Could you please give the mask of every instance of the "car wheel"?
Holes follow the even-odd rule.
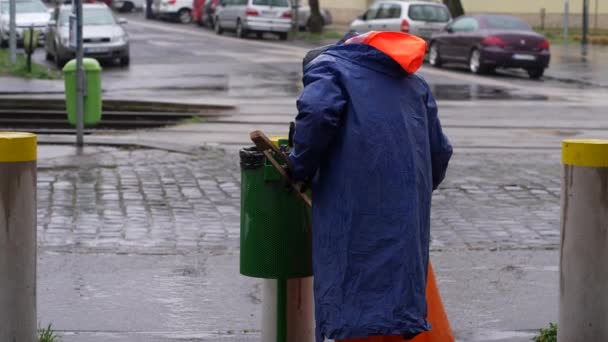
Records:
[[[60,56],[58,52],[55,52],[54,59],[54,61],[56,65],[59,69],[62,69],[64,67],[67,62],[67,60],[66,60]]]
[[[120,60],[120,65],[124,67],[126,67],[130,65],[130,56],[126,55],[128,56],[121,57]]]
[[[0,35],[0,46],[1,48],[5,48],[8,47],[8,41],[3,38],[3,34],[1,32]]]
[[[256,32],[256,38],[259,39],[263,39],[263,36],[264,38],[263,32]]]
[[[286,32],[283,32],[279,33],[279,39],[282,41],[286,41],[288,38],[288,33]]]
[[[134,4],[130,2],[126,1],[128,2],[124,2],[122,7],[120,8],[120,12],[128,13],[134,10]]]
[[[242,24],[240,20],[241,19],[237,20],[236,29],[236,34],[237,38],[242,39],[243,39],[246,37],[247,33]]]
[[[216,34],[221,35],[223,32],[223,28],[222,28],[218,17],[214,20],[215,24],[214,26]]]
[[[429,64],[433,66],[438,68],[442,66],[442,62],[440,54],[439,45],[439,43],[434,42],[433,44],[432,42],[429,52]]]
[[[181,9],[178,13],[178,17],[179,21],[183,24],[188,24],[192,22],[192,15],[190,10],[186,9]]]
[[[470,55],[469,60],[469,68],[472,73],[477,74],[483,74],[487,72],[487,68],[484,66],[483,61],[481,54],[481,51],[478,49],[473,49]]]
[[[528,69],[527,72],[530,78],[533,79],[540,79],[544,74],[545,69],[543,68],[534,68],[532,69]]]

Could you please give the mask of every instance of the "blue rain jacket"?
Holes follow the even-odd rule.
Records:
[[[381,51],[366,42],[331,47],[307,66],[304,75],[304,90],[299,99],[293,150],[290,156],[294,166],[293,175],[298,179],[312,181],[313,201],[313,257],[317,334],[317,342],[322,342],[324,338],[336,339],[357,338],[379,335],[401,335],[410,338],[431,328],[426,320],[427,308],[425,294],[429,253],[431,194],[443,179],[453,149],[443,132],[437,114],[437,106],[427,84],[420,76],[405,71],[404,64],[411,72],[420,66],[415,62],[404,60],[402,56]],[[402,42],[406,46],[412,38],[406,34]],[[394,35],[383,39],[395,39]]]

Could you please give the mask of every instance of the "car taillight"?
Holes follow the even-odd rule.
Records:
[[[168,4],[172,5],[176,4],[177,0],[168,0]]]
[[[506,42],[499,38],[495,36],[489,36],[483,40],[482,44],[488,46],[492,46],[507,47],[508,45]]]
[[[541,50],[548,50],[550,49],[550,45],[549,41],[545,39],[540,44],[539,42],[538,48]]]
[[[246,16],[259,16],[259,12],[257,10],[250,8],[249,7],[246,11]]]
[[[287,11],[282,14],[282,18],[286,18],[291,19],[292,17],[292,13],[291,11]]]
[[[404,19],[403,21],[402,19],[401,27],[400,27],[402,32],[408,33],[410,30],[410,25],[408,21]]]

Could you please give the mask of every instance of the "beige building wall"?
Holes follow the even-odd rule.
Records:
[[[525,20],[533,26],[541,26],[541,12],[543,8],[546,14],[544,19],[545,27],[563,27],[564,5],[564,0],[510,0],[506,1],[488,0],[462,0],[466,13],[492,13],[511,14],[519,17]],[[608,0],[589,0],[590,27],[595,27],[597,22],[597,27],[608,29]],[[583,0],[569,0],[570,15],[569,22],[572,27],[582,27],[582,16]]]
[[[330,10],[332,14],[335,24],[349,24],[358,16],[363,14],[370,4],[374,2],[374,0],[319,0],[321,8],[326,8]]]

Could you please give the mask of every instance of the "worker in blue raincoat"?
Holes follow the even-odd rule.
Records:
[[[296,119],[294,146],[290,158],[293,164],[292,174],[296,179],[312,183],[313,201],[313,259],[317,333],[317,342],[327,338],[340,340],[381,336],[398,336],[399,340],[412,338],[432,328],[426,320],[427,310],[425,295],[429,254],[431,195],[443,180],[453,150],[441,127],[437,112],[437,105],[425,80],[415,73],[423,62],[427,44],[421,39],[404,33],[392,32],[372,32],[351,38],[342,44],[330,47],[305,66],[303,92],[297,103],[299,113]]]

